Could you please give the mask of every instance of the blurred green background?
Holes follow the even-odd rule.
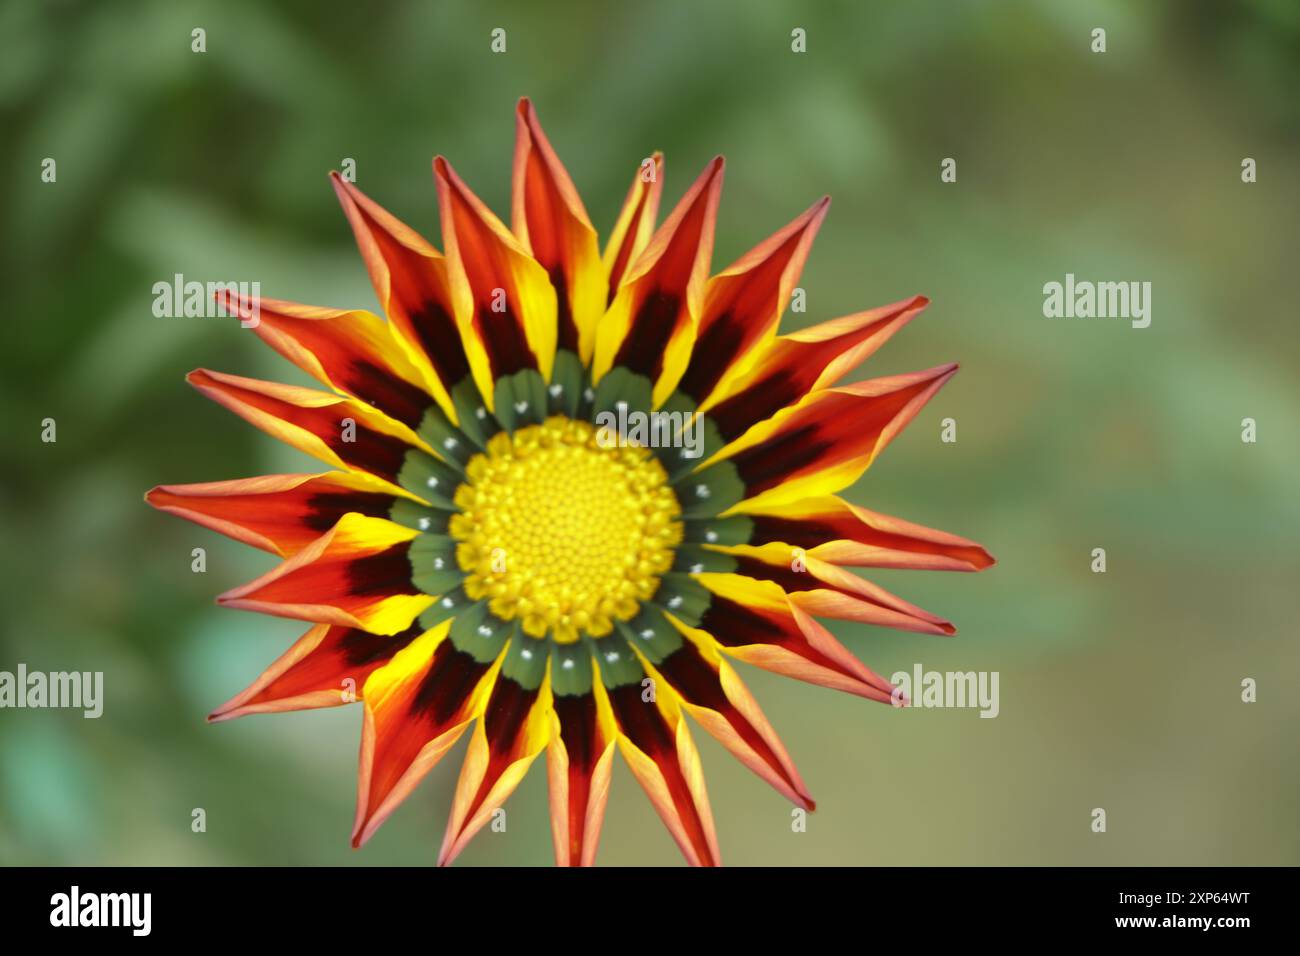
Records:
[[[867,506],[980,540],[1001,562],[981,575],[882,573],[878,581],[959,624],[952,640],[836,625],[837,634],[876,669],[998,670],[1002,714],[988,721],[972,710],[901,711],[744,669],[820,804],[805,833],[792,833],[787,805],[698,729],[725,862],[733,864],[1243,864],[1300,862],[1297,433],[1296,261],[1300,222],[1300,7],[1289,0],[1224,3],[727,2],[266,4],[257,2],[9,3],[0,4],[4,281],[1,669],[104,670],[107,701],[99,721],[66,711],[0,711],[0,862],[94,864],[430,864],[440,841],[464,741],[361,852],[350,849],[360,711],[342,708],[205,725],[203,716],[257,676],[306,626],[215,607],[213,596],[268,569],[271,557],[145,507],[149,486],[316,468],[195,393],[181,377],[194,366],[297,382],[302,377],[230,320],[154,318],[151,285],[178,272],[195,279],[259,279],[264,295],[324,305],[378,308],[325,172],[354,157],[360,187],[431,238],[440,236],[429,159],[441,151],[498,214],[507,214],[515,98],[529,94],[602,233],[610,226],[638,161],[656,148],[666,151],[665,212],[715,152],[729,159],[713,264],[720,268],[827,192],[835,199],[804,276],[809,312],[785,319],[789,328],[924,292],[934,304],[857,375],[895,374],[958,359],[964,368],[850,494]],[[1044,319],[1041,286],[1070,272],[1082,278],[1153,282],[1153,324]],[[630,774],[617,769],[599,859],[604,864],[677,864],[681,858]],[[544,772],[540,760],[510,802],[507,833],[483,832],[461,859],[466,865],[551,862]],[[1092,548],[1107,548],[1109,573],[1089,573]],[[1091,28],[1108,30],[1108,53],[1089,52]],[[1242,678],[1259,680],[1259,703],[1240,702]],[[38,440],[43,417],[58,420],[57,445]],[[208,573],[190,573],[194,546],[208,548]],[[958,443],[939,442],[939,422],[957,418]],[[1258,160],[1258,184],[1241,183],[1242,157]],[[939,182],[942,158],[958,159],[958,182]],[[489,52],[492,28],[507,29],[508,53]],[[1091,808],[1107,809],[1108,833],[1090,832]],[[1242,418],[1258,420],[1258,444],[1241,443]],[[42,158],[57,159],[57,184],[40,182]],[[807,30],[808,53],[790,52],[792,28]],[[207,53],[190,52],[192,28],[207,30]],[[207,833],[190,832],[193,807],[206,808]]]

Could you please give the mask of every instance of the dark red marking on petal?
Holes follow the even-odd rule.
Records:
[[[812,647],[792,618],[761,609],[747,607],[716,594],[699,627],[725,647],[742,647],[752,645],[769,645],[780,646],[815,664],[838,673],[843,673],[843,667]]]
[[[396,635],[388,636],[371,634],[363,630],[333,626],[315,648],[252,698],[240,705],[244,707],[270,701],[296,697],[323,690],[341,690],[345,679],[353,679],[355,688],[361,688],[371,672],[388,661],[422,632],[422,628],[415,626]]]
[[[355,595],[380,594],[418,594],[418,590],[411,581],[411,565],[409,555],[410,542],[404,542],[394,545],[379,553],[358,558],[347,563],[346,570],[349,593]]]
[[[556,265],[548,272],[557,295],[557,348],[577,353],[578,349],[578,331],[572,316],[570,299],[567,287],[567,281],[561,265]]]
[[[483,717],[485,735],[489,751],[489,762],[472,803],[465,814],[466,819],[472,818],[503,773],[516,758],[517,742],[539,692],[535,689],[526,689],[510,678],[501,675],[494,686]]]
[[[751,348],[768,327],[773,314],[778,314],[777,292],[781,278],[795,252],[805,240],[803,232],[795,232],[765,261],[746,274],[730,299],[725,310],[701,320],[699,337],[691,355],[691,362],[678,388],[699,402],[707,398],[732,364]]]
[[[433,400],[423,389],[394,376],[388,371],[368,361],[356,360],[349,363],[342,380],[338,384],[343,390],[353,394],[411,428],[416,429]]]
[[[305,526],[322,533],[333,527],[344,514],[355,512],[371,517],[387,518],[396,499],[394,495],[368,492],[322,492],[312,494],[304,501],[307,511],[302,520]]]
[[[628,333],[616,355],[613,366],[622,366],[633,372],[647,376],[653,381],[657,379],[661,371],[665,350],[678,319],[681,305],[681,296],[656,289],[642,301]]]
[[[780,759],[753,726],[727,697],[716,669],[707,662],[693,643],[685,641],[682,646],[656,665],[656,669],[664,676],[675,691],[692,704],[718,712],[726,719],[743,741],[761,757],[777,775],[788,781],[789,775]]]
[[[867,398],[842,392],[830,392],[820,407],[796,414],[769,439],[742,450],[730,458],[744,482],[747,495],[752,497],[797,475],[817,470],[857,457],[870,454],[878,445],[885,430],[912,401],[934,386],[935,379],[922,379],[903,387]]]
[[[409,711],[410,717],[428,721],[437,726],[449,724],[491,664],[477,661],[470,655],[457,649],[448,638],[438,644],[430,668],[413,698]]]
[[[581,866],[584,837],[592,777],[601,754],[598,750],[599,736],[597,709],[594,696],[590,693],[581,695],[556,695],[553,705],[560,724],[561,735],[568,761],[568,802],[569,866]]]
[[[638,682],[609,689],[608,695],[621,731],[627,737],[656,764],[666,783],[675,807],[693,847],[700,860],[711,863],[713,857],[705,827],[699,816],[692,794],[681,769],[674,731],[656,705],[642,700],[642,688]]]

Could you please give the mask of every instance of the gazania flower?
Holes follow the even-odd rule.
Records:
[[[510,228],[478,199],[441,156],[433,162],[443,230],[442,252],[336,174],[332,179],[386,316],[225,295],[226,308],[250,321],[258,304],[257,336],[323,384],[319,391],[198,369],[188,379],[200,391],[265,431],[330,465],[330,471],[156,487],[148,502],[284,558],[274,570],[219,597],[220,604],[312,622],[309,630],[254,683],[209,719],[363,702],[364,721],[353,845],[362,845],[461,736],[470,737],[438,862],[454,859],[545,751],[557,863],[592,863],[618,749],[690,864],[717,864],[720,854],[688,716],[794,804],[812,810],[810,792],[732,664],[737,661],[888,703],[894,688],[842,646],[817,618],[833,618],[933,634],[953,634],[952,625],[854,574],[854,567],[978,570],[993,560],[974,542],[856,506],[839,498],[956,370],[956,365],[842,385],[834,384],[925,308],[922,296],[778,336],[776,328],[829,203],[823,199],[715,276],[708,275],[724,160],[713,160],[657,229],[663,159],[644,160],[604,248],[529,102],[519,103]],[[649,431],[626,424],[653,411]]]

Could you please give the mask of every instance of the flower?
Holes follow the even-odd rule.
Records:
[[[364,718],[353,845],[363,843],[467,730],[470,738],[438,863],[455,859],[545,750],[557,863],[584,866],[594,859],[617,748],[690,864],[718,864],[719,854],[700,761],[685,719],[688,715],[794,804],[811,811],[814,803],[786,751],[732,666],[734,660],[885,703],[895,689],[837,642],[818,616],[933,634],[952,634],[954,626],[854,574],[853,567],[979,570],[994,560],[972,541],[864,509],[838,497],[956,371],[955,364],[847,385],[833,384],[926,307],[921,296],[779,336],[776,329],[830,200],[825,198],[714,277],[709,269],[724,163],[714,159],[657,229],[663,157],[643,161],[603,251],[578,195],[526,99],[518,104],[511,226],[507,229],[439,156],[434,162],[445,253],[333,173],[333,183],[387,317],[219,293],[227,310],[329,390],[295,387],[198,369],[188,379],[201,392],[274,436],[330,464],[332,471],[153,488],[149,503],[284,558],[272,571],[217,598],[223,605],[313,622],[311,629],[249,687],[208,719],[363,702]]]

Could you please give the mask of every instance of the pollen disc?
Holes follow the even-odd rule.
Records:
[[[510,434],[501,431],[489,441],[487,451],[471,458],[454,500],[461,513],[452,517],[449,530],[457,544],[456,559],[467,575],[464,588],[471,599],[488,599],[490,611],[503,620],[519,619],[524,633],[539,638],[549,635],[566,644],[586,634],[595,638],[610,634],[616,620],[629,621],[658,588],[660,576],[672,566],[674,548],[683,540],[679,506],[661,462],[640,446],[603,446],[591,424],[558,416]]]

